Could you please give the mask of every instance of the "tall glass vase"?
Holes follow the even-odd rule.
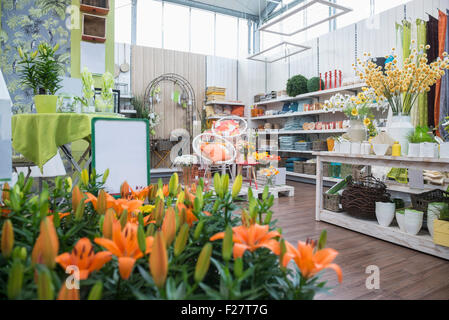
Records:
[[[408,115],[403,115],[400,113],[393,116],[390,122],[387,127],[387,132],[394,140],[399,142],[401,146],[401,155],[406,156],[408,153],[408,147],[409,143],[408,140],[408,136],[414,132],[414,127],[411,122],[411,117]]]

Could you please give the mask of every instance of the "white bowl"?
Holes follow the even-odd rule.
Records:
[[[391,223],[394,218],[395,214],[395,203],[385,202],[376,202],[375,204],[376,208],[376,212],[375,210],[377,220],[380,226],[388,227]]]
[[[395,214],[396,216],[396,220],[398,224],[399,228],[402,232],[406,232],[405,228],[405,224],[404,219],[405,221],[405,214],[403,213],[399,213],[397,210]]]
[[[404,215],[404,223],[405,231],[410,234],[414,235],[418,234],[422,227],[423,221],[423,212],[409,209],[406,209]]]
[[[386,153],[389,147],[389,145],[387,144],[373,144],[374,153],[377,155],[384,156]]]

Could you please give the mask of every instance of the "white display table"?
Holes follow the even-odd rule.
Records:
[[[393,167],[398,168],[408,168],[443,171],[449,171],[449,159],[420,158],[365,155],[339,154],[334,152],[315,152],[317,163],[316,204],[316,220],[329,223],[377,238],[410,248],[419,251],[449,260],[449,247],[441,246],[434,244],[433,240],[428,232],[422,231],[417,235],[413,235],[402,232],[397,226],[384,227],[379,225],[376,221],[365,220],[352,217],[343,212],[334,212],[323,209],[323,162],[333,162],[357,165]]]

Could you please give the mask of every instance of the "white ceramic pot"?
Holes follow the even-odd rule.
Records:
[[[376,212],[375,210],[377,220],[379,224],[380,225],[386,227],[390,225],[394,218],[395,214],[395,203],[383,202],[377,202],[375,203],[376,207]]]
[[[361,145],[361,154],[368,155],[370,154],[371,150],[371,145],[370,143],[365,141]]]
[[[335,141],[334,145],[334,149],[333,151],[337,153],[338,153],[342,152],[340,150],[341,143],[339,141]]]
[[[420,144],[420,157],[430,158],[434,158],[437,152],[437,147],[438,147],[436,143],[424,142]]]
[[[343,141],[342,143],[341,141],[340,148],[340,153],[346,154],[350,154],[351,150],[351,142],[347,141]]]
[[[418,234],[422,227],[423,221],[423,213],[424,212],[411,209],[405,209],[404,218],[404,223],[405,231],[410,234],[414,235]]]
[[[399,228],[402,232],[406,232],[405,227],[405,215],[403,211],[402,212],[398,210],[395,214],[397,223],[398,223]]]
[[[401,144],[401,155],[408,155],[408,136],[414,132],[414,127],[411,122],[411,116],[398,115],[397,116],[393,116],[391,122],[388,127],[387,132],[393,139]]]
[[[373,149],[375,154],[377,155],[384,156],[386,153],[389,147],[389,145],[387,144],[373,144]]]
[[[439,157],[442,158],[449,158],[449,142],[444,142],[439,145]]]
[[[419,157],[420,155],[420,144],[418,143],[409,143],[408,148],[409,146],[408,152],[408,156],[411,157]]]
[[[351,154],[361,154],[361,143],[359,142],[352,142],[351,145]]]
[[[349,128],[347,133],[350,138],[351,136],[351,140],[357,142],[361,142],[365,140],[366,140],[366,128],[363,123],[362,120],[350,120],[350,123]]]
[[[427,227],[430,234],[433,238],[434,228],[434,220],[438,218],[441,211],[442,210],[446,207],[447,207],[447,204],[442,202],[434,202],[436,203],[431,203],[428,205],[427,216]]]

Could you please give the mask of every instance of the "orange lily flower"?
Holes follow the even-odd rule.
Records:
[[[57,300],[80,300],[79,295],[79,289],[74,288],[72,289],[68,289],[65,283],[63,283],[60,290],[58,295]]]
[[[138,225],[131,223],[127,223],[124,229],[122,231],[121,228],[120,221],[113,221],[113,229],[112,240],[105,238],[95,238],[94,242],[105,248],[118,258],[120,275],[125,280],[129,278],[133,269],[136,260],[144,256],[139,248],[137,236]],[[153,241],[153,237],[146,237],[146,253],[150,253],[152,248]]]
[[[120,188],[120,190],[121,198],[126,199],[128,199],[131,195],[131,189],[127,181],[124,181]]]
[[[86,204],[90,202],[91,202],[95,210],[97,210],[98,202],[98,198],[93,195],[90,193],[86,193],[87,198],[85,201]],[[115,201],[116,201],[114,197],[107,193],[105,193],[106,195],[106,208],[112,208],[114,205]]]
[[[137,190],[135,191],[131,189],[131,198],[135,200],[139,200],[143,201],[147,198],[153,187],[154,186],[148,186],[144,188],[139,190]]]
[[[283,263],[284,267],[286,267],[289,261],[293,259],[301,271],[302,276],[307,279],[312,277],[324,269],[333,269],[337,274],[339,282],[342,283],[342,272],[340,267],[332,262],[338,254],[336,250],[329,248],[318,250],[314,253],[315,243],[305,243],[298,240],[298,247],[296,248],[290,243],[286,242],[287,251],[284,256]]]
[[[116,199],[107,193],[106,193],[106,209],[113,208],[117,215],[120,216],[125,209],[129,212],[127,213],[130,214],[137,210],[143,203],[143,201],[139,200]],[[95,196],[86,192],[87,198],[84,203],[92,202],[94,209],[97,210],[98,200]]]
[[[53,268],[55,264],[55,259],[58,253],[59,247],[59,243],[56,231],[53,222],[52,218],[48,217],[44,218],[40,225],[40,233],[36,241],[32,251],[32,264],[46,264],[49,268]]]
[[[76,244],[73,249],[71,253],[64,253],[56,257],[56,262],[61,265],[61,267],[65,269],[70,265],[74,265],[78,266],[79,270],[79,279],[83,280],[87,279],[90,273],[97,270],[101,269],[106,263],[110,261],[112,254],[108,251],[97,252],[95,255],[92,244],[88,238],[81,238]]]
[[[233,243],[234,241],[233,254],[234,258],[242,257],[246,250],[248,250],[252,252],[259,248],[264,247],[269,249],[278,256],[280,253],[280,249],[279,242],[275,238],[280,236],[279,232],[275,231],[269,231],[269,225],[264,225],[253,224],[249,227],[243,226],[238,226],[233,228]],[[213,241],[224,238],[225,234],[224,232],[220,232],[211,237],[209,241]]]

